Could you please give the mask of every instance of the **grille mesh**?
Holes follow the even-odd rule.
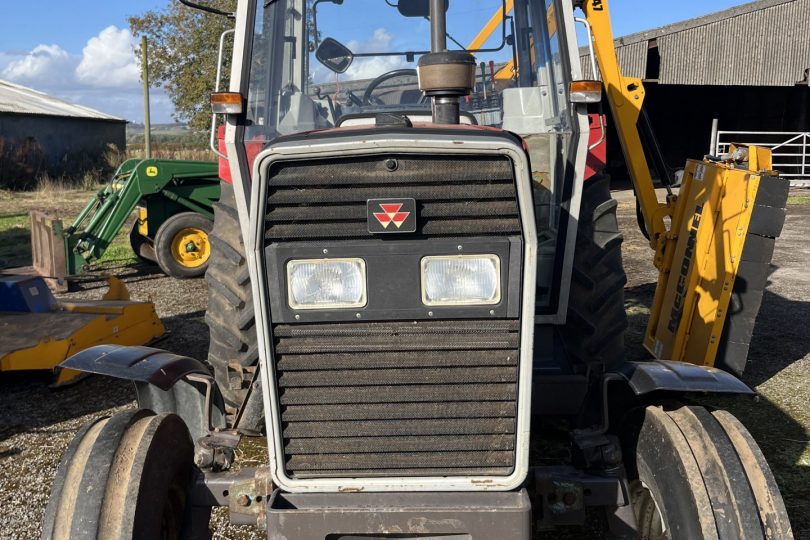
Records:
[[[455,158],[436,156],[393,156],[358,158],[354,156],[349,160],[336,159],[276,163],[270,173],[270,188],[266,218],[266,239],[270,242],[368,238],[366,201],[378,198],[413,198],[417,201],[418,235],[459,237],[492,234],[519,234],[520,226],[512,166],[508,158],[493,156]],[[396,159],[397,167],[393,172],[386,169],[386,161],[391,159]]]
[[[519,323],[515,320],[488,321],[434,321],[399,323],[350,323],[318,325],[277,325],[274,330],[277,374],[287,473],[294,477],[507,475],[513,470],[516,434]]]
[[[508,476],[515,468],[519,342],[519,320],[432,320],[419,322],[363,322],[319,324],[273,325],[276,376],[286,472],[293,478],[408,476]],[[441,156],[388,155],[339,159],[279,162],[269,171],[265,237],[268,244],[356,240],[369,240],[366,201],[381,198],[414,198],[417,202],[417,231],[388,240],[441,237],[500,236],[521,232],[512,162],[502,156],[453,157]],[[396,159],[395,171],[385,163]]]

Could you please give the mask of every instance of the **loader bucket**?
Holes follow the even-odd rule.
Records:
[[[57,292],[67,291],[68,287],[67,278],[67,251],[62,222],[43,213],[36,211],[30,211],[31,225],[31,244],[33,267],[34,273],[43,277],[50,288]]]

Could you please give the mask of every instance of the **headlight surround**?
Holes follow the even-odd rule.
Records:
[[[498,304],[501,300],[501,281],[500,258],[492,253],[481,255],[433,256],[424,257],[421,262],[422,301],[425,306],[462,306]]]
[[[288,304],[293,310],[340,309],[361,308],[367,305],[366,265],[364,260],[359,258],[351,259],[321,259],[291,260],[287,264]]]

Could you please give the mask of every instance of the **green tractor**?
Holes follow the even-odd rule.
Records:
[[[142,159],[130,159],[123,163],[109,181],[84,208],[68,228],[59,221],[37,212],[32,213],[32,247],[34,270],[39,274],[51,279],[53,287],[64,289],[69,278],[80,274],[100,259],[136,209],[138,218],[130,233],[130,243],[137,257],[143,261],[158,265],[165,274],[177,278],[199,277],[205,274],[211,252],[208,236],[213,226],[213,206],[220,196],[220,182],[217,162]]]

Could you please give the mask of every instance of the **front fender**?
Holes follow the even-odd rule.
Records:
[[[655,391],[693,392],[710,393],[739,394],[751,395],[755,393],[752,389],[733,375],[716,368],[691,364],[683,362],[658,360],[643,362],[625,362],[615,371],[619,376],[625,379],[630,387],[637,396],[648,394]]]
[[[211,428],[225,427],[224,400],[208,369],[201,361],[158,349],[140,346],[101,345],[86,349],[72,356],[60,364],[57,369],[67,368],[86,373],[96,374],[131,381],[135,384],[138,406],[159,413],[175,413],[185,421],[194,440],[207,435]]]
[[[67,368],[83,372],[108,376],[140,383],[147,383],[166,391],[170,390],[177,382],[192,373],[210,376],[210,371],[199,361],[188,357],[176,355],[166,351],[149,347],[139,346],[99,345],[84,350],[63,361],[58,368]]]

